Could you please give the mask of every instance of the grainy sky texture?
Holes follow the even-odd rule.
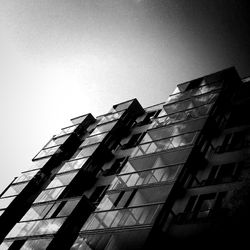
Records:
[[[249,74],[250,30],[250,22],[248,1],[240,0],[103,0],[0,0],[0,112],[1,116],[0,131],[0,152],[1,156],[0,177],[0,192],[17,175],[28,168],[33,157],[46,142],[62,127],[68,124],[69,118],[90,112],[96,116],[108,111],[113,104],[137,97],[144,107],[166,100],[176,84],[235,65],[242,77]]]

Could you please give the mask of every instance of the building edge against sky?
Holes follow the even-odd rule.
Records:
[[[195,244],[199,246],[205,242],[207,246],[213,246],[214,242],[225,245],[247,242],[247,236],[244,228],[250,220],[247,211],[250,206],[247,201],[250,193],[249,168],[250,122],[246,109],[250,104],[250,95],[249,78],[241,80],[234,67],[222,71],[180,84],[165,102],[144,109],[136,99],[114,105],[108,113],[95,118],[89,114],[71,119],[72,125],[64,128],[48,142],[34,158],[32,168],[24,172],[3,191],[0,198],[0,249],[68,249],[77,250],[103,249],[107,250],[126,249],[150,249],[168,246],[182,247]]]

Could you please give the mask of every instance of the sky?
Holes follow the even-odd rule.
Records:
[[[105,113],[115,104],[136,97],[144,107],[165,101],[177,84],[232,66],[236,67],[241,77],[250,76],[250,22],[248,1],[242,0],[99,0],[0,0],[0,113],[1,117],[0,130],[0,193],[20,172],[28,169],[31,165],[31,160],[47,141],[63,127],[70,124],[70,119],[90,112],[95,116]]]

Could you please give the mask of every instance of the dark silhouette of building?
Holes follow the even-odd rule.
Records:
[[[62,129],[60,133],[54,136],[34,158],[31,169],[24,172],[5,189],[0,198],[0,249],[32,249],[113,250],[136,249],[180,249],[184,247],[200,248],[236,245],[239,249],[242,244],[247,243],[248,235],[250,200],[249,156],[250,148],[250,95],[249,78],[241,80],[234,67],[190,81],[178,85],[167,101],[144,109],[136,99],[114,105],[109,113],[94,118],[90,113],[71,120],[73,125]]]

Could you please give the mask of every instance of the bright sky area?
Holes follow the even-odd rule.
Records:
[[[34,156],[52,136],[64,126],[69,124],[69,119],[90,112],[95,116],[106,112],[115,104],[136,97],[144,107],[166,100],[177,84],[234,65],[242,77],[249,74],[249,8],[247,1],[221,0],[116,0],[0,0],[0,113],[2,118],[0,125],[0,154],[1,158],[0,175],[0,193],[20,171],[28,169]]]

